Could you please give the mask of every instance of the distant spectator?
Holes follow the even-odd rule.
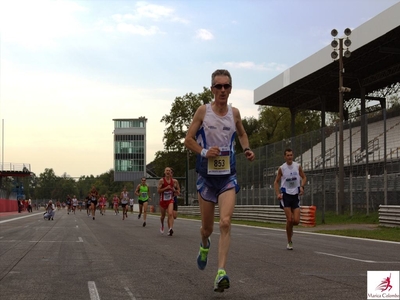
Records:
[[[47,205],[46,208],[46,212],[44,214],[44,218],[50,220],[50,219],[53,220],[55,215],[55,206],[52,202],[52,200],[50,200]]]
[[[32,203],[31,199],[28,199],[28,212],[32,212]]]

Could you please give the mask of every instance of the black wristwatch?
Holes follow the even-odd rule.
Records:
[[[251,151],[251,149],[247,147],[247,148],[244,149],[243,152],[250,151]]]

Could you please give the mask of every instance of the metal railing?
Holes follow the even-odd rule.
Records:
[[[232,218],[232,219],[237,220],[254,221],[272,223],[286,224],[286,219],[284,211],[279,206],[269,205],[236,205]],[[300,225],[307,226],[315,226],[315,211],[313,217],[314,221],[310,223],[309,206],[305,206],[300,208],[301,215],[300,216]],[[200,210],[199,206],[179,206],[179,214],[194,216],[200,216]],[[215,213],[215,217],[219,217],[219,211],[218,206],[216,206]]]
[[[30,172],[31,167],[30,164],[26,163],[19,163],[3,162],[5,163],[0,163],[0,170],[3,171],[15,171]]]
[[[235,220],[239,220],[256,221],[272,223],[280,223],[284,224],[286,221],[285,215],[282,209],[277,206],[267,205],[236,205],[234,213],[232,218]],[[400,227],[400,205],[379,205],[379,225],[387,227]],[[179,206],[179,213],[185,215],[200,216],[200,211],[199,206]],[[309,221],[305,213],[301,213],[300,225],[308,226]],[[219,212],[218,207],[216,205],[215,216],[219,218]]]
[[[400,227],[400,205],[380,205],[379,208],[379,224],[380,226],[391,227]]]

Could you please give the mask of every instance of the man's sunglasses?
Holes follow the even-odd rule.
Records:
[[[229,84],[216,84],[211,87],[213,87],[219,90],[221,90],[223,88],[226,90],[231,88],[232,86]]]

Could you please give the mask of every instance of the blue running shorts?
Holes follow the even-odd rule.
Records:
[[[196,185],[197,186],[197,190],[202,198],[207,201],[215,203],[218,203],[218,198],[221,194],[230,189],[235,188],[235,192],[238,193],[240,189],[240,187],[237,182],[236,174],[225,177],[215,176],[217,177],[202,177],[199,173]]]

